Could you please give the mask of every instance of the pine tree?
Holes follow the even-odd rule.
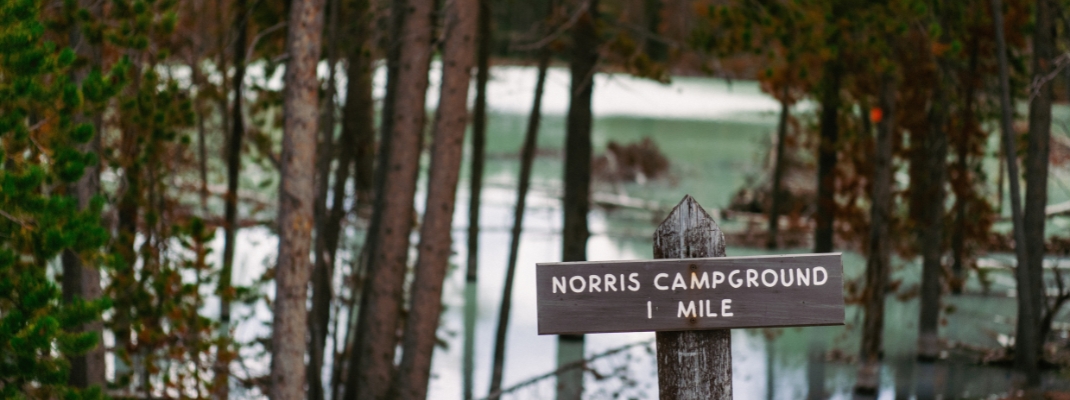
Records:
[[[102,259],[100,250],[109,237],[99,217],[104,201],[96,196],[85,210],[80,209],[77,199],[64,191],[68,185],[80,179],[85,168],[98,162],[93,154],[80,152],[77,146],[91,140],[95,134],[93,124],[86,122],[78,123],[72,118],[88,106],[97,105],[116,94],[123,84],[121,77],[128,65],[120,61],[107,75],[95,68],[78,85],[69,78],[78,58],[73,50],[49,40],[51,31],[71,16],[64,10],[58,21],[46,21],[41,14],[43,6],[39,0],[20,0],[0,3],[0,88],[0,180],[0,268],[0,398],[102,398],[101,388],[76,389],[68,386],[69,357],[83,354],[99,345],[100,339],[95,332],[80,332],[82,325],[100,318],[100,312],[110,304],[107,300],[87,301],[82,298],[63,303],[54,271],[61,252],[68,249],[79,257],[86,267],[98,267]]]

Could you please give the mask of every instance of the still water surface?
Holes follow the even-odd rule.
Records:
[[[763,153],[775,128],[778,105],[752,82],[679,77],[669,86],[622,76],[598,75],[595,80],[593,141],[598,154],[610,140],[629,142],[650,136],[672,162],[669,178],[618,186],[597,182],[594,191],[619,193],[659,203],[665,211],[689,193],[708,209],[726,207],[732,194],[747,181],[760,178]],[[536,263],[560,261],[562,219],[560,205],[565,114],[568,96],[568,75],[565,69],[553,69],[549,75],[539,147],[521,244],[504,372],[505,388],[555,369],[556,336],[537,336],[534,280]],[[477,396],[485,395],[489,385],[492,350],[508,249],[519,162],[518,158],[536,74],[532,67],[503,67],[494,69],[489,91],[490,108],[486,171],[481,214],[479,297],[475,380]],[[733,391],[737,399],[799,399],[818,392],[820,398],[849,398],[854,379],[861,321],[857,306],[849,306],[844,327],[733,330]],[[912,361],[917,328],[917,300],[890,300],[886,309],[885,360],[878,398],[984,398],[1004,394],[1012,389],[1011,375],[1007,369],[978,366],[972,354],[950,351],[947,359],[930,365]],[[996,269],[990,291],[985,295],[975,276],[971,278],[966,295],[943,298],[948,311],[940,333],[947,341],[998,349],[1013,331],[1015,300],[1007,295],[1015,285],[1006,269]],[[445,283],[444,311],[439,334],[446,344],[435,351],[429,396],[434,399],[459,399],[462,394],[463,293],[468,194],[466,169],[459,188],[454,223],[454,265]],[[595,207],[589,218],[592,235],[586,246],[589,260],[620,260],[652,258],[650,235],[665,213],[629,210],[607,211]],[[587,398],[657,398],[655,362],[647,344],[596,362],[600,374],[587,374]],[[239,236],[237,284],[252,282],[275,251],[276,241],[265,229],[246,229]],[[590,356],[625,345],[652,341],[653,333],[588,334],[585,353]],[[916,284],[920,269],[915,263],[896,260],[892,280],[901,280],[901,293]],[[238,337],[248,339],[266,332],[258,320],[269,320],[270,311],[261,306],[251,311],[253,320],[238,327]],[[552,398],[554,381],[547,379],[515,392],[513,398]],[[860,254],[844,254],[845,281],[862,276],[865,263]],[[1051,371],[1044,376],[1047,387],[1066,389],[1070,386],[1064,374]],[[729,244],[728,256],[770,254]],[[350,227],[351,248],[359,243],[359,227]],[[421,211],[426,181],[421,180],[416,209]],[[741,221],[717,221],[727,229],[739,229]],[[780,250],[774,253],[807,252],[800,248]],[[428,93],[433,106],[437,93]],[[805,103],[795,111],[810,109]]]

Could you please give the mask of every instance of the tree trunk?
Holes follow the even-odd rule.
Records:
[[[62,289],[64,302],[69,303],[77,299],[92,301],[100,298],[102,294],[100,272],[96,267],[86,265],[74,251],[67,249],[62,254],[63,272]],[[98,339],[98,345],[84,354],[70,358],[70,373],[67,383],[78,388],[97,386],[103,389],[106,385],[105,368],[105,347],[103,343],[103,322],[98,320],[85,325],[80,331],[93,331]],[[76,23],[70,30],[70,47],[78,49],[78,56],[89,60],[89,65],[75,72],[73,78],[75,84],[80,84],[88,75],[90,68],[99,69],[101,64],[101,56],[98,44],[89,42],[82,34],[82,26]],[[80,209],[85,210],[89,205],[90,200],[100,191],[100,162],[85,167],[82,177],[68,189],[76,196]],[[102,146],[101,134],[103,123],[102,113],[92,110],[89,116],[76,117],[82,120],[89,119],[93,125],[95,134],[88,144],[80,146],[80,151],[100,155]],[[88,5],[86,1],[82,1],[80,6],[89,8],[90,13],[99,19],[101,11],[98,5]]]
[[[420,142],[424,127],[426,94],[433,28],[433,0],[398,0],[393,12],[404,13],[403,35],[399,36],[400,58],[396,90],[390,121],[388,161],[380,166],[384,169],[381,196],[376,213],[380,220],[373,233],[375,244],[370,249],[370,261],[357,328],[357,335],[349,368],[350,381],[347,385],[345,398],[382,399],[388,395],[394,371],[395,348],[409,245],[409,235],[413,222],[413,200],[419,164]]]
[[[229,389],[229,362],[231,358],[229,346],[230,340],[231,302],[233,298],[233,291],[231,283],[236,242],[237,220],[237,203],[240,174],[242,141],[245,129],[242,109],[243,91],[242,86],[246,69],[245,60],[247,37],[247,0],[238,0],[235,9],[235,28],[237,35],[233,50],[235,73],[232,81],[234,98],[231,110],[231,130],[227,148],[227,191],[225,199],[224,224],[225,239],[223,253],[223,263],[220,275],[217,292],[220,298],[220,312],[219,343],[216,354],[216,363],[214,367],[213,397],[220,399],[228,399]]]
[[[573,28],[572,56],[570,60],[571,96],[567,119],[564,178],[563,223],[563,261],[586,261],[586,245],[589,234],[587,217],[590,199],[591,157],[591,133],[592,119],[591,100],[598,56],[598,36],[596,28],[598,4],[597,0],[573,2],[580,7],[585,7]],[[558,400],[580,399],[582,395],[584,369],[574,368],[558,375],[556,395]],[[584,339],[582,335],[561,335],[558,339],[557,367],[584,360]]]
[[[951,240],[952,260],[952,280],[949,284],[952,294],[961,294],[967,278],[967,267],[966,238],[967,222],[970,218],[967,214],[967,199],[973,192],[973,180],[970,168],[970,159],[971,135],[975,132],[974,127],[977,119],[975,110],[976,98],[976,89],[979,85],[978,68],[978,40],[972,39],[969,46],[969,64],[962,95],[965,101],[959,123],[960,136],[956,145],[957,158],[955,167],[959,181],[955,188],[956,201],[954,205],[955,225]]]
[[[839,144],[838,114],[841,100],[840,96],[841,80],[845,70],[837,59],[832,59],[825,62],[820,87],[820,115],[819,124],[821,134],[818,151],[817,185],[814,242],[814,253],[830,253],[834,245],[835,188],[837,156]],[[811,333],[807,371],[808,381],[808,398],[821,398],[825,397],[824,380],[824,355],[826,351],[825,340],[820,330],[815,329]],[[840,5],[834,5],[831,20],[836,20],[841,13],[837,10]],[[840,39],[834,36],[829,38],[829,43],[837,43]]]
[[[790,116],[790,107],[788,102],[789,88],[787,82],[783,83],[780,103],[781,101],[781,110],[777,132],[777,140],[773,180],[770,194],[771,198],[768,225],[768,235],[766,245],[766,249],[775,249],[777,246],[777,239],[779,224],[780,193],[784,167],[783,165],[787,127]]]
[[[276,272],[276,298],[274,304],[274,325],[272,339],[271,387],[270,394],[273,399],[297,399],[305,396],[305,362],[307,331],[307,292],[311,269],[309,258],[315,196],[315,147],[319,121],[318,92],[319,82],[316,76],[316,67],[320,57],[323,16],[323,0],[295,0],[291,6],[287,47],[290,58],[287,63],[284,108],[285,119],[281,163],[281,175],[278,222],[279,246]]]
[[[457,185],[463,153],[464,137],[468,119],[467,100],[476,47],[476,28],[480,0],[454,0],[447,4],[444,31],[442,83],[433,132],[433,140],[426,209],[422,225],[410,305],[403,340],[403,352],[394,387],[395,398],[406,400],[421,400],[426,398],[431,365],[442,302],[442,289],[452,249],[451,233]]]
[[[353,142],[351,147],[342,147],[350,150],[355,167],[354,174],[354,190],[358,209],[369,209],[374,202],[375,180],[375,105],[372,95],[372,77],[375,59],[373,52],[372,37],[372,27],[375,21],[375,17],[370,0],[351,0],[351,10],[345,12],[347,24],[349,45],[347,56],[348,61],[346,103],[343,107],[343,136],[350,132]],[[388,69],[393,69],[392,76],[396,77],[397,59],[388,60]],[[388,102],[384,100],[383,111],[385,116]],[[387,84],[396,86],[396,79],[391,79]]]
[[[889,229],[891,212],[892,156],[893,139],[895,126],[895,78],[890,74],[885,74],[881,88],[880,107],[883,115],[878,127],[874,165],[870,235],[868,245],[868,256],[865,280],[864,302],[865,314],[858,377],[855,388],[858,393],[876,395],[879,385],[880,362],[882,355],[882,342],[884,322],[884,307],[890,268],[890,256]]]
[[[1001,107],[1001,123],[1003,143],[1003,152],[1006,158],[1015,242],[1016,257],[1018,266],[1028,265],[1027,249],[1023,221],[1015,140],[1013,136],[1012,104],[1010,93],[1006,42],[1003,30],[1002,0],[991,0],[993,20],[997,42],[997,55],[999,63],[999,74],[1001,93],[1000,103]],[[1037,367],[1037,352],[1024,350],[1028,346],[1037,344],[1027,339],[1036,337],[1038,326],[1027,321],[1037,322],[1039,311],[1031,300],[1040,293],[1034,293],[1026,268],[1016,268],[1016,274],[1018,289],[1018,317],[1015,366],[1030,379],[1039,378]]]
[[[491,29],[491,0],[479,0],[479,11],[477,21],[477,60],[476,95],[472,119],[472,125],[469,218],[467,250],[467,265],[465,291],[463,367],[463,395],[465,400],[471,400],[474,395],[474,380],[475,327],[478,311],[478,257],[480,210],[486,129],[486,89],[489,76],[489,61],[492,30]]]
[[[1051,111],[1053,92],[1051,83],[1044,83],[1039,87],[1030,89],[1036,93],[1029,106],[1029,128],[1028,147],[1025,166],[1026,188],[1024,210],[1023,229],[1027,251],[1026,263],[1018,265],[1019,285],[1030,285],[1028,292],[1019,291],[1019,302],[1029,302],[1033,312],[1028,317],[1019,315],[1016,356],[1016,363],[1027,376],[1027,384],[1031,387],[1037,387],[1040,382],[1037,366],[1045,338],[1040,336],[1040,317],[1044,301],[1044,289],[1042,264],[1045,252],[1045,241],[1044,234],[1046,215],[1050,133],[1052,117]],[[1038,0],[1036,4],[1036,24],[1034,28],[1033,57],[1034,83],[1044,79],[1053,68],[1054,43],[1054,31],[1052,14],[1056,11],[1049,0]]]
[[[114,359],[115,379],[119,387],[128,387],[134,378],[130,361],[133,309],[131,291],[136,284],[137,271],[135,267],[138,256],[135,247],[135,242],[139,220],[139,205],[141,190],[141,169],[139,135],[135,128],[124,124],[121,128],[120,161],[123,171],[124,190],[117,207],[117,237],[113,245],[113,253],[119,256],[118,267],[109,288],[109,293],[115,301],[112,328],[115,339]],[[128,90],[127,95],[138,93],[139,77],[136,73]]]
[[[337,55],[339,43],[338,28],[339,0],[328,0],[327,7],[328,24],[326,36],[327,64],[329,71],[324,96],[326,100],[321,113],[320,136],[317,152],[316,197],[314,208],[315,232],[315,262],[312,274],[312,307],[309,320],[310,341],[308,371],[308,398],[314,400],[324,400],[324,391],[322,373],[325,346],[330,320],[330,309],[333,292],[331,284],[334,262],[334,252],[329,250],[328,240],[333,240],[336,246],[339,229],[337,223],[331,226],[331,214],[327,208],[327,198],[329,192],[331,165],[336,158],[341,159],[341,153],[335,145],[334,140],[336,105],[335,101],[336,85]],[[340,171],[349,169],[349,165],[340,161],[337,168]],[[344,195],[345,181],[339,183]],[[339,204],[334,202],[333,206],[337,208]]]
[[[928,117],[929,129],[922,139],[924,143],[925,161],[923,168],[925,182],[920,191],[925,200],[919,215],[923,216],[918,234],[919,246],[923,260],[919,314],[918,359],[933,361],[939,356],[938,328],[939,324],[942,268],[943,230],[948,143],[946,131],[949,111],[947,91],[949,86],[947,82],[948,67],[942,57],[937,56],[935,60],[936,66],[936,80],[933,85],[932,100],[930,104]]]
[[[352,289],[349,310],[349,328],[346,335],[346,362],[341,367],[340,376],[345,376],[345,385],[334,389],[342,389],[341,398],[349,400],[358,398],[360,371],[358,367],[360,359],[364,356],[357,351],[365,336],[364,327],[367,323],[360,318],[368,317],[360,312],[368,308],[368,297],[364,289],[370,282],[370,272],[373,268],[373,250],[377,249],[385,199],[385,188],[392,150],[393,136],[393,118],[401,72],[402,52],[402,32],[406,18],[405,1],[394,0],[389,12],[389,32],[385,41],[387,76],[386,89],[381,110],[380,137],[377,156],[374,161],[370,157],[356,160],[354,185],[357,191],[359,205],[361,183],[368,173],[372,175],[373,197],[369,226],[357,263],[359,269],[351,276],[350,285]],[[374,164],[374,169],[364,169]],[[361,134],[361,138],[371,139]]]
[[[645,29],[649,32],[655,34],[645,38],[645,50],[650,59],[657,62],[663,62],[667,60],[668,48],[665,39],[661,36],[662,32],[662,14],[664,7],[665,0],[642,0],[646,17]]]
[[[339,148],[341,152],[335,173],[332,206],[325,235],[329,260],[334,264],[341,233],[341,223],[347,212],[345,208],[345,186],[349,179],[351,168],[355,169],[353,182],[356,205],[354,209],[372,204],[375,130],[374,125],[374,102],[372,98],[372,55],[370,26],[373,20],[370,2],[366,0],[346,1],[344,14],[349,22],[346,34],[347,40],[346,57],[348,61],[346,93],[342,116],[342,129]],[[341,354],[335,354],[331,380],[333,399],[339,399],[338,395],[347,359]],[[347,354],[354,328],[347,322],[353,320],[354,307],[350,307],[351,314],[346,319],[336,315],[337,321],[346,321],[345,339],[344,343],[335,343],[335,347],[342,349],[342,353]],[[360,272],[357,266],[351,271],[350,298],[351,305],[356,303],[358,295],[355,283]],[[358,266],[364,264],[358,261],[353,264]]]
[[[820,105],[821,109],[820,122],[821,138],[818,151],[817,198],[817,209],[815,218],[814,253],[824,253],[832,251],[834,238],[833,223],[835,211],[835,172],[837,160],[838,134],[838,111],[840,104],[840,98],[839,94],[843,69],[837,60],[826,61],[822,83]]]
[[[532,108],[521,153],[521,166],[517,192],[517,201],[514,213],[514,222],[511,233],[510,249],[495,340],[493,357],[491,382],[489,392],[491,398],[498,398],[495,394],[501,392],[507,329],[510,316],[512,289],[519,249],[524,215],[526,204],[526,195],[529,188],[535,152],[537,147],[537,137],[541,120],[541,107],[545,84],[551,52],[547,47],[540,50],[538,65],[538,72]]]

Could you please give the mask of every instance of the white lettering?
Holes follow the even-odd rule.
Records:
[[[712,285],[711,287],[715,289],[717,285],[717,284],[722,283],[725,281],[725,276],[722,272],[718,271],[714,271],[712,274]]]
[[[752,269],[748,269],[746,272],[747,287],[753,287],[751,286],[758,287],[758,272]]]
[[[601,279],[598,275],[589,275],[588,280],[589,278],[589,284],[590,292],[601,292],[602,290],[600,289]]]
[[[705,272],[702,273],[701,278],[702,279],[698,278],[698,274],[696,272],[692,272],[691,277],[691,289],[702,288],[708,288],[710,287],[709,283],[708,276]]]
[[[762,272],[761,277],[762,284],[763,284],[767,287],[771,287],[776,285],[778,277],[776,271],[771,269],[767,269]],[[770,275],[772,276],[772,282],[770,282],[765,278]]]
[[[616,277],[610,274],[606,274],[604,277],[604,286],[606,291],[617,291],[615,284],[616,282]]]
[[[711,313],[710,300],[705,300],[705,305],[707,316],[708,317],[717,317],[717,313]]]
[[[569,279],[569,284],[573,292],[582,293],[586,287],[586,281],[582,277],[578,276],[574,276]],[[579,283],[579,288],[577,289],[576,281],[580,282]]]
[[[815,286],[822,285],[827,282],[828,276],[827,270],[824,267],[818,266],[813,269],[813,280]],[[822,277],[819,282],[818,276],[818,272],[822,273]]]
[[[681,288],[686,290],[687,288],[686,284],[681,274],[677,273],[673,283],[672,288],[675,291],[677,287]]]
[[[798,285],[801,286],[805,285],[810,287],[810,269],[796,269],[796,274],[798,281]]]
[[[652,317],[652,306],[651,301],[648,301],[647,303],[648,319],[651,319]]]
[[[557,276],[552,278],[553,284],[553,293],[558,293],[558,288],[560,288],[561,293],[567,293],[566,287],[566,283],[567,277],[560,277],[559,281]]]
[[[663,278],[667,278],[669,274],[665,273],[660,273],[655,276],[654,283],[655,287],[659,290],[668,290],[669,288],[668,286],[664,286],[659,284],[659,280]]]
[[[780,280],[783,286],[788,287],[792,286],[794,279],[792,270],[790,268],[780,269]],[[785,271],[787,272],[787,276],[784,275]]]
[[[678,305],[678,317],[689,317],[697,315],[696,313],[694,301],[690,301],[688,306],[685,309],[683,302],[679,300]]]
[[[734,279],[732,278],[741,271],[737,270],[733,270],[728,276],[729,284],[734,288],[738,288],[742,286],[743,282],[743,280],[738,278]]]
[[[730,317],[734,315],[733,313],[726,311],[730,309],[731,309],[731,299],[723,299],[721,305],[721,315],[725,317]]]
[[[634,291],[638,291],[640,288],[640,283],[637,278],[638,278],[638,273],[631,273],[629,276],[629,280],[633,285],[628,286],[628,290]],[[623,289],[623,275],[621,275],[621,279],[622,291]]]

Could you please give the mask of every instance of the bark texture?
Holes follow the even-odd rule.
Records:
[[[880,360],[882,355],[885,301],[890,269],[890,255],[889,230],[891,213],[892,153],[895,116],[896,110],[894,77],[887,73],[883,79],[879,102],[883,117],[878,124],[875,151],[870,233],[868,244],[868,255],[865,279],[863,333],[858,376],[855,387],[857,392],[876,395],[879,385]]]
[[[454,0],[446,4],[445,39],[443,51],[443,78],[433,131],[433,140],[426,209],[422,225],[415,275],[411,292],[411,303],[406,321],[401,362],[396,379],[394,398],[405,400],[426,399],[431,365],[442,302],[442,290],[452,246],[451,232],[455,203],[456,190],[463,153],[464,137],[468,119],[467,102],[475,51],[476,30],[479,0]]]
[[[425,120],[425,102],[433,27],[432,15],[434,2],[430,0],[399,0],[393,12],[404,12],[402,29],[403,35],[399,36],[400,55],[396,85],[389,125],[389,147],[382,177],[381,201],[377,201],[378,226],[374,226],[374,246],[370,247],[369,270],[363,293],[356,338],[349,367],[350,380],[347,384],[345,399],[383,399],[388,395],[394,371],[395,350],[409,243],[409,235],[413,221],[413,200],[419,163],[420,142]]]
[[[719,330],[698,331],[656,332],[658,373],[658,386],[661,399],[732,399],[731,338],[730,329]],[[691,196],[687,194],[660,225],[654,235],[654,258],[696,258],[725,256],[725,240],[719,226]]]
[[[281,157],[281,174],[278,223],[279,245],[276,273],[276,293],[272,342],[271,384],[270,395],[273,399],[298,399],[304,397],[306,367],[304,363],[307,345],[307,289],[312,267],[310,262],[311,240],[315,194],[315,150],[319,119],[318,95],[319,83],[315,73],[320,54],[323,19],[323,0],[295,0],[291,6],[287,47],[290,58],[287,63],[285,82],[283,147]]]
[[[383,219],[382,212],[386,201],[384,188],[389,168],[393,138],[393,118],[401,69],[402,46],[401,33],[404,26],[406,1],[396,0],[391,2],[389,13],[389,31],[385,40],[387,77],[386,88],[381,109],[380,138],[377,155],[372,159],[360,159],[356,161],[354,185],[358,188],[358,199],[361,184],[363,167],[374,165],[374,169],[371,174],[372,194],[372,210],[365,240],[358,261],[358,271],[352,275],[350,282],[351,287],[349,329],[347,329],[345,350],[346,362],[342,365],[338,376],[344,376],[345,385],[336,385],[336,390],[343,389],[341,396],[331,396],[335,398],[354,399],[358,398],[361,371],[357,369],[363,355],[356,351],[365,338],[361,310],[367,309],[369,297],[365,292],[365,286],[369,285],[373,262],[373,250],[377,248]]]
[[[591,133],[592,119],[591,102],[595,70],[598,59],[598,38],[596,29],[598,0],[576,1],[579,7],[587,7],[582,10],[572,31],[572,44],[570,64],[571,85],[570,90],[571,96],[567,119],[564,178],[565,187],[563,205],[564,214],[563,231],[563,261],[585,261],[587,240],[589,236],[587,216],[589,208],[589,201],[591,170]],[[557,400],[581,399],[584,369],[573,368],[558,375]],[[559,348],[557,362],[558,368],[584,359],[583,335],[561,335],[558,342]]]
[[[1026,188],[1024,209],[1023,228],[1027,250],[1026,263],[1018,265],[1018,286],[1029,285],[1028,297],[1020,290],[1019,302],[1028,302],[1032,312],[1028,315],[1019,315],[1016,356],[1016,363],[1026,375],[1028,386],[1039,386],[1040,379],[1037,365],[1045,338],[1040,336],[1042,311],[1045,304],[1042,266],[1045,250],[1044,230],[1045,231],[1049,158],[1050,129],[1052,122],[1052,103],[1053,91],[1050,82],[1031,88],[1032,99],[1029,109],[1029,134],[1025,170]],[[1033,40],[1033,73],[1035,82],[1049,74],[1053,67],[1054,45],[1053,13],[1057,12],[1050,0],[1037,0],[1036,5],[1036,21]]]
[[[500,392],[504,366],[504,357],[508,325],[510,317],[512,289],[518,257],[524,214],[526,206],[526,195],[530,185],[532,169],[537,142],[537,138],[541,117],[541,107],[545,84],[551,53],[548,49],[541,49],[539,59],[538,72],[532,108],[521,153],[521,167],[517,192],[517,201],[514,212],[514,222],[511,233],[510,249],[497,328],[496,332],[492,366],[491,370],[492,374],[489,392],[491,398],[498,398],[495,394]]]

